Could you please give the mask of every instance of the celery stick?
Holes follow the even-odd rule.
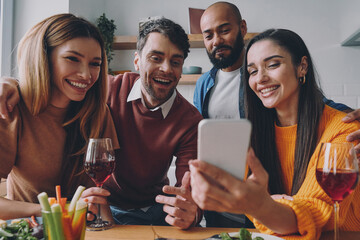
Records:
[[[43,193],[38,194],[37,198],[38,198],[40,204],[42,209],[42,215],[44,223],[46,226],[46,234],[49,234],[51,239],[57,239],[56,237],[57,235],[56,234],[54,222],[53,217],[51,211],[50,205],[48,201],[48,196],[46,192],[41,192]]]
[[[78,200],[76,204],[76,208],[73,219],[72,223],[73,233],[75,238],[78,239],[84,239],[85,230],[86,224],[86,220],[87,204],[85,201],[81,200]]]
[[[80,200],[78,201],[77,201],[76,205],[76,209],[73,219],[73,224],[76,223],[81,216],[82,213],[83,215],[83,212],[86,212],[87,203],[85,201],[81,200]],[[84,211],[80,211],[83,209],[84,209]]]
[[[46,192],[41,192],[43,193],[38,194],[37,198],[38,198],[40,204],[43,211],[51,211],[49,202],[48,201],[48,196]]]
[[[52,215],[54,223],[55,229],[52,230],[56,230],[53,232],[56,232],[56,240],[65,240],[62,223],[62,213],[60,204],[53,204],[51,207]]]
[[[75,210],[77,211],[87,207],[88,203],[83,200],[78,200],[76,203],[76,209]]]
[[[74,212],[77,201],[79,200],[82,193],[85,189],[85,187],[80,185],[77,189],[70,203],[68,210],[69,214],[73,214],[73,212]]]
[[[54,222],[53,217],[51,211],[46,211],[42,210],[42,215],[44,226],[45,226],[44,233],[50,239],[56,239],[56,234]]]

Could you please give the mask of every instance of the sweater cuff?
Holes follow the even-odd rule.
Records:
[[[287,206],[291,208],[296,216],[297,223],[298,233],[294,233],[293,235],[287,235],[285,239],[318,239],[320,235],[321,231],[316,231],[316,227],[314,222],[312,219],[311,214],[308,209],[308,204],[312,205],[313,203],[302,200],[297,201],[295,198],[294,200],[278,199],[276,201]],[[253,223],[258,230],[264,233],[274,235],[282,236],[275,233],[264,225],[260,223],[255,219],[254,219]]]

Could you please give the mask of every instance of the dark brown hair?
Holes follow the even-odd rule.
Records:
[[[289,30],[283,29],[269,29],[256,36],[249,42],[245,56],[245,67],[248,63],[247,56],[249,50],[254,43],[263,40],[270,40],[284,49],[291,55],[293,66],[298,67],[304,55],[307,57],[308,65],[308,70],[306,74],[306,80],[305,84],[300,85],[298,108],[297,131],[294,161],[294,173],[291,194],[296,194],[303,182],[305,177],[309,161],[318,143],[318,128],[320,119],[324,108],[323,95],[315,76],[315,71],[310,54],[304,42],[299,35]],[[245,89],[247,112],[248,119],[252,122],[253,126],[251,141],[251,145],[269,175],[269,189],[271,194],[280,193],[284,193],[279,158],[277,152],[277,147],[275,141],[275,130],[276,114],[275,109],[269,109],[264,106],[261,101],[249,86],[249,73],[245,70],[245,80],[246,84]]]
[[[168,19],[164,18],[159,18],[161,19],[150,20],[144,23],[140,26],[138,39],[137,40],[137,49],[140,53],[144,47],[148,38],[149,34],[153,32],[157,32],[169,38],[170,41],[174,44],[181,50],[183,51],[184,55],[184,59],[186,59],[188,55],[190,46],[189,42],[188,37],[183,28],[179,25]]]

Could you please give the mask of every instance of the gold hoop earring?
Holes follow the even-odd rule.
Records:
[[[299,78],[299,83],[302,85],[304,85],[306,81],[306,79],[305,74],[304,76]]]

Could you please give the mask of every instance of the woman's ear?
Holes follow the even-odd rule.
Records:
[[[308,70],[308,60],[307,56],[303,56],[299,65],[298,70],[298,77],[304,77],[306,74]]]

